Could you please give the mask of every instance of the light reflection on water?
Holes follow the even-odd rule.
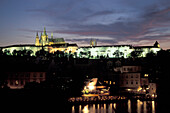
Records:
[[[120,113],[122,112],[135,113],[133,112],[138,113],[156,113],[156,105],[155,107],[156,102],[154,101],[144,101],[136,100],[138,101],[133,100],[129,100],[127,101],[122,102],[118,101],[113,103],[94,104],[78,105],[73,105],[71,109],[72,113]]]

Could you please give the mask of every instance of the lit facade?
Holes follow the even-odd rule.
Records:
[[[120,75],[120,80],[119,84],[120,82],[120,87],[123,87],[128,89],[129,90],[134,90],[138,91],[136,90],[141,86],[140,82],[141,78],[141,72],[140,74],[141,68],[140,66],[122,66],[120,69],[121,74]]]
[[[53,35],[53,33],[51,33],[51,38],[49,38],[45,28],[44,26],[44,30],[42,35],[42,32],[39,38],[38,33],[38,31],[36,35],[35,46],[43,46],[47,45],[60,44],[65,44],[65,42],[63,38],[55,38],[54,40]]]
[[[138,54],[137,58],[138,57],[146,57],[147,53],[151,53],[152,52],[156,54],[157,54],[157,52],[161,50],[159,43],[158,44],[157,40],[153,46],[139,46],[137,47],[129,45],[121,45],[105,46],[93,46],[79,47],[77,51],[77,57],[82,58],[98,59],[101,58],[120,58],[125,57],[123,58],[128,58],[132,56],[131,54],[133,51],[137,53],[135,54]]]
[[[7,55],[13,55],[15,51],[24,51],[22,50],[32,51],[31,54],[31,56],[35,56],[37,51],[40,51],[42,48],[42,46],[44,50],[50,52],[48,53],[53,53],[57,51],[61,51],[67,54],[74,54],[74,57],[81,58],[97,59],[104,58],[126,58],[133,57],[132,54],[133,51],[136,55],[137,53],[137,57],[146,57],[147,53],[151,53],[152,52],[156,54],[157,54],[157,52],[161,50],[159,43],[158,44],[157,40],[153,46],[141,46],[123,45],[119,45],[101,46],[97,46],[97,41],[95,40],[91,40],[90,42],[90,46],[80,47],[77,46],[77,44],[70,44],[65,42],[63,38],[53,38],[53,34],[52,32],[51,37],[50,39],[44,27],[44,29],[43,34],[42,32],[39,38],[38,32],[37,32],[35,40],[35,45],[15,45],[11,46],[1,47],[3,52],[4,51],[7,52]]]

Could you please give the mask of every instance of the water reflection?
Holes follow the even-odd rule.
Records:
[[[81,106],[81,105],[79,105],[79,113],[81,113],[81,109],[82,111]]]
[[[155,101],[152,101],[152,113],[155,113]]]
[[[84,112],[82,113],[89,113],[88,106],[87,104],[86,107],[85,105],[82,111]]]
[[[126,101],[119,101],[112,103],[95,104],[78,105],[73,105],[72,108],[72,113],[119,113],[123,112],[134,113],[132,112],[141,113],[156,113],[155,101],[146,101],[134,100],[130,100],[130,99]]]
[[[128,103],[128,113],[131,113],[131,100],[129,98]]]
[[[75,113],[75,109],[73,108],[76,106],[72,106],[72,113]]]
[[[144,113],[147,113],[147,109],[146,105],[147,107],[146,103],[147,104],[145,100],[144,103],[144,109],[143,107],[144,111],[143,109]]]

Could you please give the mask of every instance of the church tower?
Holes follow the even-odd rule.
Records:
[[[46,28],[44,26],[44,30],[43,33],[41,37],[41,43],[44,47],[44,45],[48,45],[48,36],[46,32]]]
[[[160,48],[160,44],[156,41],[154,44],[154,47],[156,47]]]
[[[38,32],[37,31],[36,36],[35,45],[38,46],[40,45],[39,40]]]
[[[90,42],[90,46],[97,46],[97,42],[96,39],[91,39]]]

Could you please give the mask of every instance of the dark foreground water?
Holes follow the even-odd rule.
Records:
[[[130,100],[130,99],[127,101],[119,101],[111,103],[94,104],[75,105],[73,105],[68,108],[70,113],[157,113],[157,102],[155,101],[146,101],[134,100]]]

